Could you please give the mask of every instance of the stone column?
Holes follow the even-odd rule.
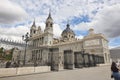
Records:
[[[63,55],[62,54],[64,53],[60,52],[58,54],[58,70],[63,70]]]

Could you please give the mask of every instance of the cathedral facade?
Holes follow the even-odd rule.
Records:
[[[61,34],[61,37],[59,38],[54,38],[53,29],[53,20],[50,13],[49,13],[48,17],[46,20],[45,30],[43,31],[42,31],[40,26],[37,27],[34,20],[30,30],[30,35],[28,44],[33,46],[28,46],[26,52],[26,56],[25,60],[26,64],[29,63],[34,63],[38,65],[50,65],[52,69],[57,70],[61,70],[65,68],[68,69],[72,69],[76,67],[81,67],[81,65],[86,63],[87,64],[90,60],[93,64],[96,60],[92,57],[97,56],[101,59],[102,64],[103,63],[109,63],[110,61],[110,55],[108,45],[108,41],[104,35],[100,33],[96,33],[95,34],[94,29],[89,29],[89,33],[81,39],[76,39],[74,31],[70,28],[70,24],[68,22],[66,26],[66,27]],[[14,61],[18,60],[23,61],[24,59],[24,50],[16,50],[13,55],[13,59]],[[19,56],[19,60],[18,58]]]

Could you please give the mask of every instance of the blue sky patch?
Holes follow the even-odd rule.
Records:
[[[108,33],[116,34],[116,30],[112,30],[112,28],[116,27],[117,30],[118,28],[118,33],[119,33],[119,24],[120,19],[119,18],[120,4],[120,0],[1,0],[1,2],[3,5],[2,9],[0,9],[0,12],[4,11],[3,12],[0,19],[2,23],[0,23],[1,31],[2,36],[3,35],[2,30],[3,27],[10,28],[14,28],[21,26],[25,27],[26,30],[26,25],[29,26],[30,26],[34,19],[35,18],[36,18],[36,22],[39,21],[45,22],[46,18],[48,17],[49,9],[51,9],[51,13],[53,18],[54,16],[53,20],[55,23],[55,24],[59,25],[60,29],[64,30],[66,27],[68,21],[69,19],[70,28],[73,29],[80,29],[78,30],[74,30],[76,36],[83,35],[81,36],[86,36],[88,32],[89,31],[82,29],[85,27],[81,27],[80,24],[80,23],[84,23],[81,25],[86,26],[87,25],[86,29],[93,27],[95,30],[98,29],[97,31],[101,29],[106,36],[108,36],[107,32]],[[114,37],[110,37],[114,39],[110,39],[109,41],[109,46],[116,46],[120,45],[120,39],[119,34],[117,35],[118,38]],[[17,19],[23,17],[27,17],[27,20],[20,21],[18,21],[22,19]],[[104,27],[105,26],[107,30],[108,27],[111,31],[110,32],[106,31],[104,33]],[[106,24],[104,23],[108,20],[110,23]],[[14,35],[10,37],[12,38],[13,36],[16,37],[12,39],[18,38]],[[9,34],[4,34],[7,36],[11,33],[7,33]],[[23,35],[21,30],[20,35]],[[10,11],[9,9],[14,9]],[[6,9],[8,6],[8,10]],[[8,21],[9,23],[8,25],[7,23]],[[93,24],[90,24],[88,23],[92,23]],[[111,13],[114,12],[114,14]],[[77,28],[74,27],[78,26],[77,27]],[[98,16],[97,14],[98,12]],[[112,20],[111,18],[112,16]],[[106,18],[107,20],[105,20]],[[6,23],[4,23],[5,21]],[[85,25],[83,24],[85,23]],[[118,25],[116,25],[117,23]],[[15,30],[17,29],[13,29]],[[16,31],[12,31],[14,32]],[[2,10],[3,9],[5,10]]]
[[[83,30],[85,31],[81,30],[78,30],[80,31],[76,30],[74,31],[76,35],[76,36],[83,35],[81,36],[86,36],[88,33],[88,31]]]
[[[72,25],[76,25],[82,22],[90,22],[89,16],[87,15],[83,15],[79,17],[73,17],[72,21],[71,19],[70,22]]]
[[[120,45],[120,37],[116,37],[118,38],[111,39],[109,43],[110,46],[116,46]]]

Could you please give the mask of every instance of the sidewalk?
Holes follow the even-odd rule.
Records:
[[[22,76],[8,77],[0,78],[0,80],[9,80],[7,79],[12,80],[112,80],[110,76],[111,76],[110,66],[104,66],[100,67],[93,67],[87,68],[77,69],[71,70],[67,70],[56,72],[52,72],[48,73],[38,74],[26,75]]]

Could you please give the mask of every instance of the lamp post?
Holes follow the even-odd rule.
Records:
[[[22,36],[22,40],[25,41],[26,45],[25,43],[25,50],[24,55],[23,66],[25,66],[26,56],[26,51],[27,43],[29,40],[29,33],[27,32],[26,34]]]
[[[37,61],[36,63],[37,59],[36,61],[37,57],[37,54],[35,54],[34,57],[34,67],[37,66]]]
[[[84,55],[85,51],[83,46],[83,42],[82,45],[82,49],[81,49],[83,60],[83,66],[85,66],[85,60],[84,57],[85,59]]]
[[[37,66],[36,59],[36,57],[38,56],[34,55],[34,73],[35,71],[35,67]]]

